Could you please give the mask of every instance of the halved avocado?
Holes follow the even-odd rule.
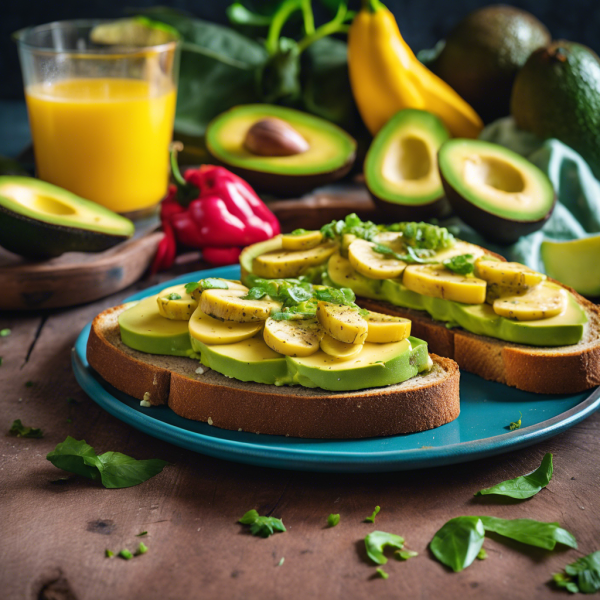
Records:
[[[551,181],[540,169],[518,154],[499,145],[479,140],[463,139],[454,139],[443,143],[438,155],[438,162],[443,185],[448,199],[459,217],[490,240],[506,244],[514,243],[522,236],[540,229],[550,217],[556,201],[556,197]]]
[[[419,220],[442,216],[450,212],[450,207],[445,197],[437,166],[437,153],[441,145],[451,137],[442,121],[434,115],[425,111],[413,109],[403,109],[393,116],[377,134],[367,153],[364,170],[366,185],[375,202],[385,215],[393,219],[408,220]]]
[[[211,154],[225,166],[245,179],[258,190],[279,195],[301,194],[314,188],[334,181],[346,175],[354,162],[356,150],[356,141],[344,131],[332,123],[318,117],[285,107],[265,104],[239,105],[221,114],[208,124],[206,135],[207,147]],[[274,119],[285,122],[306,140],[308,148],[290,155],[271,155],[257,154],[246,146],[247,132],[258,122]]]
[[[0,180],[0,245],[12,252],[24,256],[34,258],[54,257],[70,251],[85,252],[97,252],[105,250],[131,237],[134,232],[134,226],[131,221],[93,202],[81,198],[61,188],[34,178],[10,176],[2,176]]]

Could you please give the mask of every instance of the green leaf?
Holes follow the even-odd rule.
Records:
[[[251,509],[251,510],[244,514],[243,516],[238,522],[245,525],[249,525],[255,522],[256,520],[259,516],[258,512],[254,509]]]
[[[395,559],[405,561],[410,559],[411,558],[418,556],[419,553],[415,551],[407,550],[398,550],[394,553]]]
[[[590,594],[600,591],[600,550],[579,558],[575,562],[568,564],[565,568],[565,574],[558,573],[553,576],[555,582],[559,587],[563,587],[573,593],[580,592]]]
[[[553,473],[553,468],[552,453],[547,453],[542,460],[540,467],[531,473],[509,480],[500,483],[489,488],[483,489],[475,493],[475,496],[492,495],[499,495],[506,496],[517,499],[526,499],[532,497],[548,485]]]
[[[211,277],[200,280],[199,284],[202,290],[215,289],[229,289],[227,282],[221,279],[217,278],[209,278]]]
[[[365,518],[364,522],[367,522],[374,523],[376,517],[380,511],[380,506],[376,506],[373,513],[369,517]]]
[[[454,235],[446,228],[423,222],[403,222],[388,226],[387,230],[392,231],[397,231],[403,234],[403,240],[407,245],[420,249],[440,250],[454,246],[455,242]]]
[[[286,529],[281,520],[273,517],[264,516],[260,516],[256,510],[252,509],[245,514],[239,521],[242,525],[250,525],[250,533],[255,536],[266,537],[278,532],[285,532]]]
[[[488,555],[485,549],[482,547],[476,557],[479,560],[484,560],[488,558]]]
[[[380,578],[384,579],[388,579],[389,578],[389,574],[386,572],[385,572],[383,568],[379,567],[376,570],[376,571]]]
[[[562,573],[555,573],[553,576],[553,580],[557,587],[566,589],[569,592],[574,594],[579,592],[579,588],[577,584],[572,580],[572,578]]]
[[[516,430],[521,428],[522,422],[522,415],[520,412],[520,418],[515,422],[511,422],[508,427],[510,431]]]
[[[199,282],[190,282],[186,284],[185,285],[185,290],[187,294],[190,294],[200,286]]]
[[[406,249],[407,250],[406,254],[401,254],[394,251],[390,248],[382,244],[376,244],[371,248],[375,252],[384,255],[384,256],[409,263],[428,264],[432,264],[438,262],[434,259],[429,259],[433,254],[433,250],[423,249],[416,249],[408,245]]]
[[[374,562],[381,565],[386,564],[388,559],[384,556],[384,551],[386,547],[402,550],[404,545],[404,540],[401,536],[381,531],[374,531],[365,536],[365,546],[368,557]]]
[[[43,433],[42,429],[24,426],[19,418],[13,422],[13,423],[9,431],[9,434],[14,436],[28,438],[43,438]]]
[[[58,468],[95,480],[100,478],[100,473],[97,464],[98,460],[94,449],[83,440],[77,441],[69,435],[64,442],[58,444],[54,450],[47,454],[47,458],[52,464]]]
[[[443,265],[449,270],[458,274],[465,275],[473,273],[474,269],[474,255],[469,254],[460,255],[454,256],[443,261]]]
[[[108,549],[105,550],[105,555],[107,558],[111,558],[114,557],[114,552]]]
[[[134,557],[132,553],[129,550],[125,549],[124,549],[119,552],[119,556],[124,559],[126,560],[130,560]]]
[[[160,473],[169,463],[160,459],[138,460],[118,452],[107,452],[97,457],[102,483],[107,488],[122,488],[131,487],[142,483]]]
[[[226,8],[226,13],[230,22],[237,25],[241,25],[259,27],[269,27],[273,16],[260,14],[251,11],[239,2],[235,2]]]
[[[327,523],[329,527],[334,527],[339,524],[340,520],[340,514],[330,514],[327,520]]]
[[[486,531],[491,531],[519,542],[548,550],[553,550],[557,542],[573,548],[577,548],[577,542],[574,536],[555,522],[550,523],[537,521],[532,519],[514,519],[510,520],[487,516],[471,517],[472,518],[480,518]]]
[[[485,532],[481,518],[470,516],[461,516],[449,520],[435,535],[430,544],[430,548],[437,559],[455,572],[461,571],[472,564],[480,551],[484,542]]]
[[[147,553],[148,549],[148,547],[142,542],[140,542],[137,549],[135,554],[137,555],[141,555]]]
[[[146,531],[144,531],[138,534],[136,534],[136,537],[140,537],[145,536],[149,533]]]
[[[5,329],[0,330],[0,337],[6,337],[10,335],[11,335],[11,329],[7,328],[3,328]]]
[[[167,300],[179,300],[182,298],[180,294],[172,292],[167,296],[166,297]]]

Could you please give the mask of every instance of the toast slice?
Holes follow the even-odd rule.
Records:
[[[409,433],[435,428],[456,419],[459,414],[459,368],[453,360],[432,355],[433,367],[427,374],[417,376],[405,382],[387,387],[351,392],[332,392],[320,389],[300,387],[285,387],[243,382],[226,377],[188,358],[152,355],[136,351],[121,343],[117,316],[128,307],[122,305],[106,310],[94,319],[87,346],[87,358],[90,365],[104,380],[122,392],[155,405],[167,404],[177,415],[226,429],[266,434],[311,438],[361,438]]]
[[[560,347],[537,347],[517,344],[471,333],[461,328],[447,328],[445,323],[433,320],[426,312],[399,307],[385,302],[362,298],[356,300],[361,307],[386,314],[408,318],[412,321],[411,334],[427,341],[430,351],[456,361],[460,368],[489,380],[499,382],[528,392],[554,394],[572,394],[600,385],[600,307],[585,299],[572,289],[552,280],[572,293],[586,313],[588,320],[582,340],[576,345]]]

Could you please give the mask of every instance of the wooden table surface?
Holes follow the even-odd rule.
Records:
[[[460,465],[409,472],[355,475],[313,474],[245,466],[199,455],[151,438],[107,414],[80,390],[70,368],[71,349],[80,329],[98,313],[136,291],[159,281],[148,279],[123,292],[89,305],[40,313],[1,313],[0,328],[9,327],[13,334],[0,339],[1,426],[6,432],[15,418],[44,430],[43,440],[3,436],[0,457],[0,597],[5,599],[86,600],[222,598],[231,599],[313,598],[342,599],[388,598],[435,599],[568,597],[548,584],[552,574],[578,557],[600,548],[600,414],[595,414],[567,432],[541,444],[509,454]],[[451,517],[481,514],[510,518],[526,517],[558,522],[578,537],[579,551],[561,548],[549,553],[489,538],[484,542],[489,556],[456,575],[434,560],[427,547],[435,532]],[[137,487],[109,491],[93,481],[75,477],[62,484],[52,482],[64,475],[44,458],[66,435],[85,440],[99,452],[116,450],[137,458],[161,458],[173,463],[160,474]],[[535,469],[546,451],[554,453],[555,473],[549,487],[525,502],[473,498],[475,491]],[[375,566],[366,559],[363,538],[374,528],[402,535],[419,556],[407,562],[388,561],[389,580],[375,578]],[[236,521],[249,509],[282,518],[289,531],[264,539],[252,537]],[[129,561],[105,558],[105,550],[135,549],[144,530],[148,553]],[[341,523],[332,530],[324,527],[329,513],[341,513]],[[362,522],[377,504],[382,508],[374,526]],[[183,269],[161,277],[166,280]]]

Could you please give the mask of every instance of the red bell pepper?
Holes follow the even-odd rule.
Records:
[[[271,238],[280,233],[279,221],[244,180],[222,167],[211,165],[204,165],[197,169],[188,169],[182,177],[176,162],[176,151],[182,147],[174,143],[171,156],[171,167],[175,185],[170,185],[168,193],[161,206],[161,221],[165,235],[159,246],[152,268],[152,272],[169,268],[174,262],[178,243],[188,247],[202,249],[204,259],[214,264],[231,264],[236,262],[242,247]]]

